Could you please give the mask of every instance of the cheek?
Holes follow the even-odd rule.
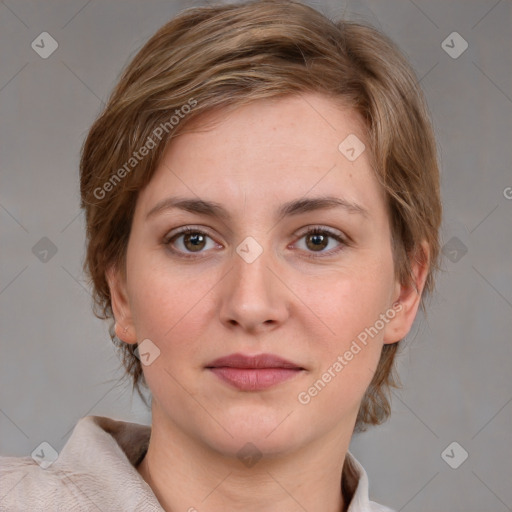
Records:
[[[313,317],[310,326],[311,335],[305,337],[309,345],[308,350],[314,357],[309,387],[301,390],[303,394],[301,404],[310,399],[318,407],[329,409],[334,403],[339,405],[338,413],[342,415],[349,409],[356,411],[378,365],[382,348],[385,322],[381,320],[381,315],[388,311],[393,266],[384,260],[372,262],[366,260],[366,264],[359,267],[354,265],[349,272],[339,272],[324,282],[321,278],[316,285],[303,290],[308,304],[321,320]]]
[[[191,271],[174,271],[170,264],[164,260],[163,263],[142,265],[132,268],[130,285],[131,307],[138,340],[150,338],[163,352],[167,352],[171,349],[176,353],[172,356],[180,357],[180,351],[186,348],[188,352],[192,352],[194,348],[193,340],[197,338],[204,329],[204,324],[210,314],[209,293],[216,281],[215,272],[200,275]]]
[[[184,382],[187,389],[193,389],[190,383],[196,380],[199,367],[204,358],[202,352],[201,341],[205,335],[208,319],[208,291],[212,285],[200,279],[186,279],[181,275],[170,274],[168,269],[155,269],[139,272],[136,280],[140,285],[132,303],[135,328],[138,340],[150,339],[159,349],[159,355],[152,364],[142,367],[145,379],[154,397],[163,404],[179,403],[184,410],[189,410],[190,404],[183,389]]]
[[[303,287],[300,292],[300,297],[305,297],[304,301],[311,310],[318,317],[317,324],[319,331],[328,333],[333,345],[341,348],[366,328],[373,326],[378,319],[380,314],[384,313],[389,306],[391,275],[386,273],[385,269],[368,266],[360,271],[342,272],[318,279],[314,286]]]
[[[372,379],[379,362],[384,332],[380,315],[386,311],[387,289],[375,282],[374,278],[358,274],[331,283],[328,293],[310,293],[311,307],[321,319],[312,318],[309,333],[305,337],[309,353],[313,356],[310,378],[297,396],[299,403],[305,405],[311,403],[312,407],[306,407],[305,412],[314,416],[319,411],[330,410],[334,422],[339,421],[348,414],[356,414],[363,396]],[[324,413],[318,413],[318,417],[325,417]]]

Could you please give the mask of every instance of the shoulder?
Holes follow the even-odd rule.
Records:
[[[55,503],[59,503],[59,510],[76,510],[76,492],[68,478],[57,469],[49,468],[44,470],[30,457],[0,457],[0,477],[2,492],[0,504],[0,511],[10,512],[20,510],[40,511],[54,509]]]
[[[35,461],[37,457],[0,457],[0,512],[30,511],[34,512],[61,511],[69,512],[90,510],[163,511],[152,491],[136,470],[134,465],[146,448],[149,435],[149,427],[115,420],[110,418],[90,416],[80,419],[74,428],[71,436],[61,451],[51,458],[42,451],[41,461]]]

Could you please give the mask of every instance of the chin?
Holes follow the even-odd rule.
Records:
[[[277,456],[299,448],[307,442],[311,434],[310,429],[299,417],[298,411],[294,411],[292,407],[288,408],[272,408],[262,403],[260,406],[240,406],[232,408],[216,419],[230,432],[231,436],[221,427],[204,433],[204,439],[211,448],[228,456],[239,456],[239,452],[249,443],[263,454]]]

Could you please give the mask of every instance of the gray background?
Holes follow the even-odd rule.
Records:
[[[370,22],[392,37],[408,56],[427,95],[439,144],[442,173],[444,267],[427,318],[419,314],[398,362],[404,388],[393,392],[393,413],[389,423],[354,437],[350,448],[369,473],[371,498],[400,510],[486,512],[512,510],[512,341],[512,198],[512,138],[512,4],[510,0],[448,1],[402,0],[347,2],[334,1],[308,2],[331,17],[345,16]],[[81,143],[126,62],[165,21],[184,8],[204,2],[148,1],[44,1],[5,0],[0,3],[0,212],[1,248],[0,295],[1,346],[0,377],[0,454],[27,456],[43,440],[60,451],[77,419],[91,413],[150,424],[150,414],[127,386],[116,384],[122,373],[104,324],[92,316],[90,296],[81,274],[84,246],[84,222],[79,210],[78,159]],[[58,41],[58,50],[45,60],[31,48],[31,42],[45,30]],[[458,469],[452,469],[440,455],[455,440],[470,456]],[[469,48],[457,58],[450,57],[441,44],[454,30],[468,42]],[[44,263],[31,250],[43,236],[50,239],[58,251]],[[462,452],[457,446],[450,456],[456,462]]]

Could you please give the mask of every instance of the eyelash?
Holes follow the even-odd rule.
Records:
[[[307,258],[314,259],[332,256],[350,245],[347,239],[335,232],[327,228],[318,226],[313,226],[306,231],[299,235],[297,241],[307,236],[316,234],[325,235],[336,240],[340,245],[336,248],[326,252],[319,251],[316,255],[314,251],[304,256]],[[209,233],[201,229],[187,226],[170,236],[166,236],[163,241],[164,245],[169,247],[171,252],[178,255],[183,258],[187,259],[200,258],[201,250],[197,254],[191,253],[186,253],[172,248],[172,243],[181,236],[188,234],[200,234],[208,237],[213,240]]]

